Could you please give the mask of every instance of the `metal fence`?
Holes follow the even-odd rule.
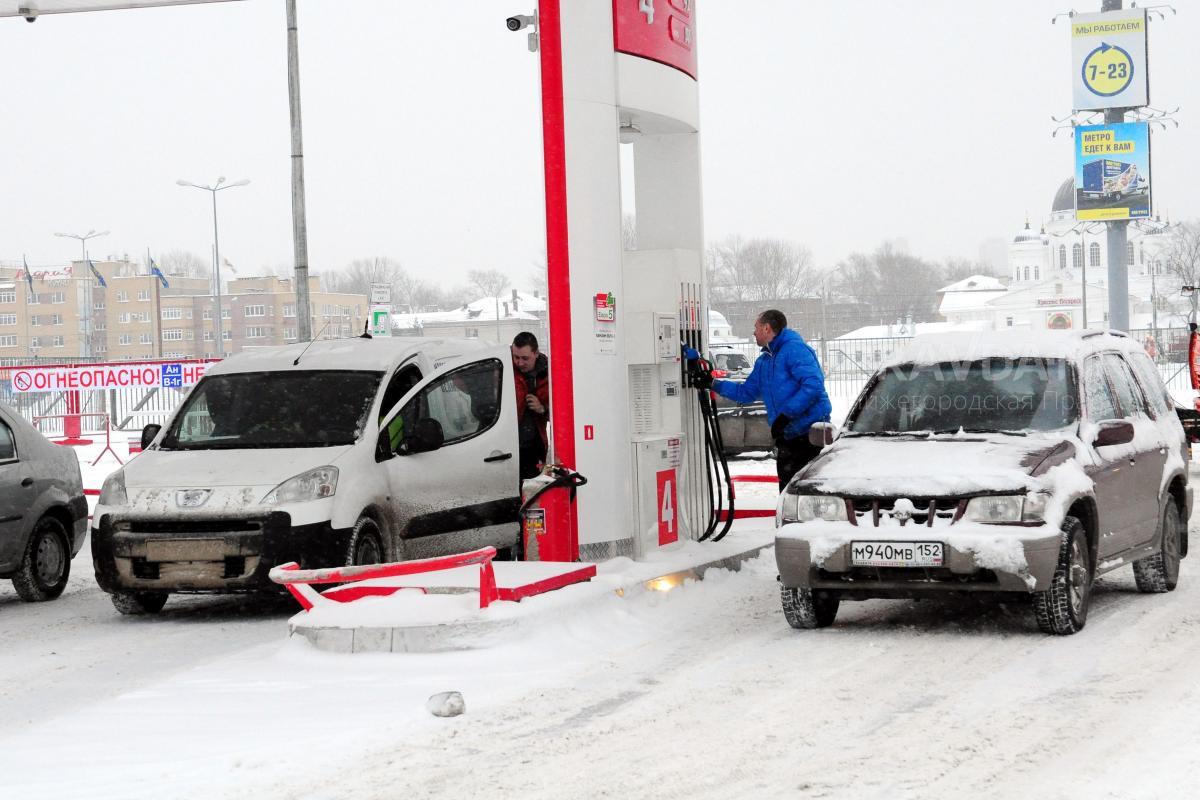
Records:
[[[816,354],[825,376],[827,391],[831,398],[854,399],[872,374],[894,353],[912,341],[912,336],[898,337],[858,339],[808,340]],[[1144,346],[1146,351],[1154,360],[1167,386],[1178,397],[1182,397],[1191,391],[1187,365],[1188,342],[1190,333],[1186,328],[1133,329],[1128,334]],[[752,342],[730,344],[722,343],[721,348],[731,347],[746,356],[752,364],[758,356],[760,348]]]

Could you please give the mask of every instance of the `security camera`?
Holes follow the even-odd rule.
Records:
[[[517,15],[507,18],[506,25],[509,31],[516,32],[521,30],[535,23],[535,17],[531,15]]]
[[[27,22],[32,23],[37,20],[38,12],[36,8],[24,6],[18,8],[18,14],[24,17]]]

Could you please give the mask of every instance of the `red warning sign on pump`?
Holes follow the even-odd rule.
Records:
[[[6,375],[14,392],[22,393],[137,388],[180,388],[193,385],[199,381],[208,366],[216,361],[204,361],[115,364],[96,364],[57,367],[17,368],[8,370]]]
[[[614,47],[616,51],[662,63],[675,68],[695,79],[697,75],[697,59],[695,43],[695,0],[613,0],[614,16]]]
[[[669,469],[656,472],[657,486],[658,520],[658,542],[660,546],[678,541],[677,486],[676,469]]]

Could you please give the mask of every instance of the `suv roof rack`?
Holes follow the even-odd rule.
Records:
[[[1130,338],[1129,334],[1123,331],[1112,329],[1107,329],[1105,330],[1094,330],[1085,332],[1081,334],[1081,339],[1085,339],[1097,336],[1108,335],[1126,338]]]

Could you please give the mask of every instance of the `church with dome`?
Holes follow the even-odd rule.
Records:
[[[966,329],[1019,328],[1029,330],[1091,328],[1105,328],[1108,318],[1108,259],[1106,226],[1102,223],[1075,223],[1073,179],[1062,182],[1054,197],[1049,217],[1035,230],[1027,220],[1008,245],[1007,274],[1000,279],[979,275],[939,289],[939,313],[947,323]],[[1129,279],[1131,329],[1186,328],[1191,300],[1181,296],[1179,277],[1165,272],[1164,261],[1169,242],[1161,223],[1131,223],[1128,228],[1127,260]]]

